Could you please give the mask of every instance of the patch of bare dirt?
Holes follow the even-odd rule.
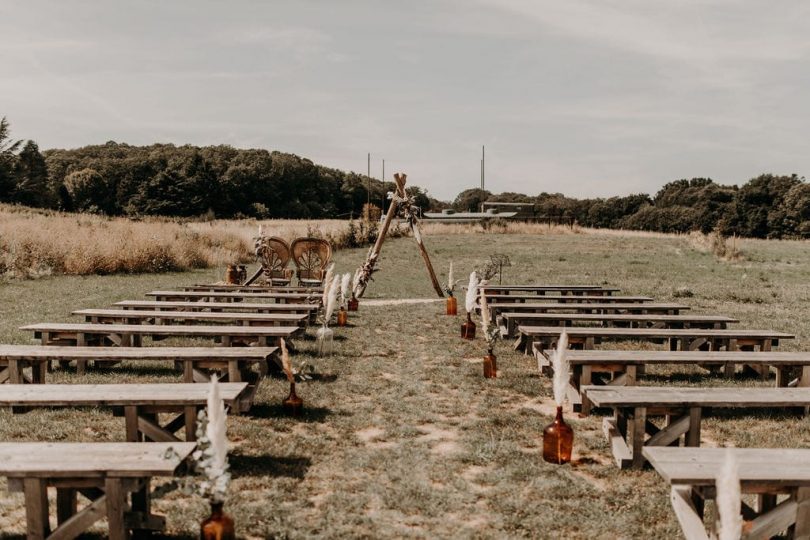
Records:
[[[445,429],[433,424],[423,424],[415,427],[423,433],[414,440],[420,442],[426,442],[431,444],[431,453],[441,455],[447,455],[459,452],[461,448],[457,442],[458,434],[455,429]]]
[[[412,299],[371,299],[362,301],[362,305],[373,306],[392,306],[416,304],[424,304],[445,302],[447,299],[421,298],[414,298]]]

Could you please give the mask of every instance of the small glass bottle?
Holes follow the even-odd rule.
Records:
[[[303,400],[295,393],[295,382],[290,382],[290,394],[282,402],[283,409],[289,414],[293,416],[298,416],[301,414],[303,407]]]
[[[227,284],[238,284],[239,274],[238,269],[236,265],[227,265],[226,271],[225,280]]]
[[[359,303],[359,301],[355,296],[353,292],[351,298],[348,302],[348,311],[358,311]]]
[[[340,327],[346,327],[348,320],[348,311],[341,306],[338,312],[337,317],[337,325]]]
[[[484,357],[483,364],[483,370],[485,378],[497,378],[497,370],[496,357],[491,349],[489,349],[488,354]]]
[[[454,316],[457,315],[457,300],[453,295],[447,297],[446,304],[446,314]]]
[[[563,419],[562,407],[558,406],[555,420],[544,429],[543,436],[543,456],[544,460],[550,463],[561,464],[567,463],[571,461],[572,450],[573,446],[573,430]]]
[[[475,339],[476,327],[475,323],[472,321],[470,312],[467,315],[467,319],[461,326],[461,337],[465,339],[471,340]]]
[[[200,540],[236,540],[234,523],[233,519],[223,512],[223,502],[211,502],[211,515],[201,523],[200,532]]]

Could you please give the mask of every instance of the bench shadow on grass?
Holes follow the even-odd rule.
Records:
[[[151,538],[169,539],[176,540],[195,540],[198,536],[186,534],[167,534],[164,532],[156,533]],[[109,538],[107,534],[103,533],[91,533],[83,532],[79,538],[83,540],[103,540]],[[26,540],[26,535],[22,534],[12,534],[0,532],[0,540]]]
[[[231,472],[234,478],[264,476],[303,479],[312,463],[311,458],[302,456],[243,455],[239,454],[231,454],[228,458]]]
[[[254,404],[246,415],[251,417],[268,419],[275,418],[280,419],[285,418],[294,422],[307,423],[323,423],[331,416],[335,414],[331,409],[323,407],[308,407],[304,403],[304,408],[300,416],[292,416],[284,409],[280,403],[274,403],[270,404]]]

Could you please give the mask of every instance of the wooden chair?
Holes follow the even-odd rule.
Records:
[[[294,240],[291,246],[293,261],[297,268],[297,277],[300,285],[305,286],[320,286],[325,276],[326,268],[329,264],[331,260],[332,249],[330,244],[326,240],[314,238],[299,238]]]
[[[256,255],[261,265],[265,281],[272,285],[284,286],[289,285],[293,275],[293,270],[286,268],[291,258],[291,251],[290,247],[283,239],[276,237],[270,237],[260,236],[256,242]]]

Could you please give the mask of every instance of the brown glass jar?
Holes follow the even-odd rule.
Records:
[[[489,350],[483,361],[483,370],[485,378],[497,378],[497,370],[496,357],[491,349]]]
[[[289,414],[293,416],[298,416],[301,414],[303,407],[303,402],[302,398],[298,397],[295,391],[295,382],[290,382],[290,394],[282,402],[283,409]]]
[[[457,315],[457,299],[453,296],[448,296],[446,303],[446,314],[454,316]]]
[[[337,319],[337,325],[340,327],[346,327],[348,320],[348,312],[342,307],[338,310]]]
[[[359,303],[359,301],[355,296],[353,292],[351,298],[348,302],[348,311],[358,311]]]
[[[467,315],[467,319],[461,326],[461,337],[465,339],[471,340],[475,339],[476,327],[475,323],[472,321],[470,312]]]
[[[200,532],[200,540],[236,540],[234,523],[233,519],[223,512],[223,503],[219,502],[217,503],[211,502],[211,515],[201,523]]]
[[[556,419],[544,429],[543,436],[543,456],[544,460],[551,463],[562,464],[570,462],[571,460],[573,444],[573,430],[563,419],[562,407],[557,406]]]
[[[239,284],[239,271],[236,265],[228,265],[226,269],[226,273],[225,277],[226,283],[231,284]]]

